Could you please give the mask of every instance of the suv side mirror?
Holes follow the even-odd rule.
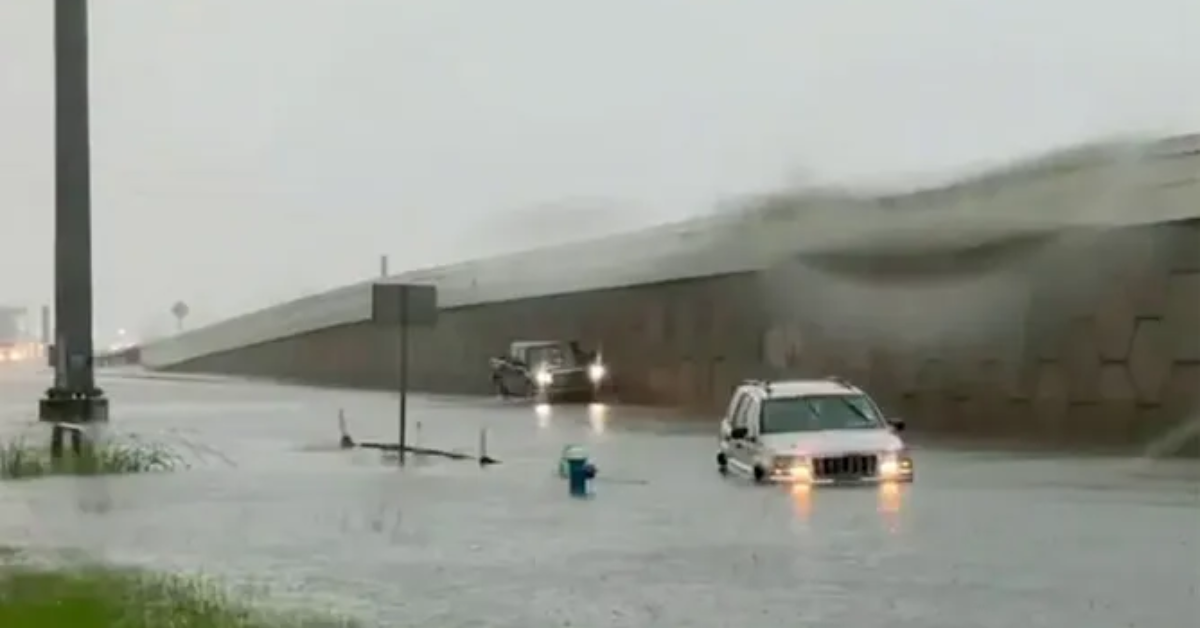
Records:
[[[887,420],[887,422],[892,429],[897,432],[904,431],[906,427],[906,423],[903,419],[897,418],[892,418]]]
[[[745,427],[735,427],[730,432],[730,438],[739,440],[747,437],[748,433],[748,429]]]

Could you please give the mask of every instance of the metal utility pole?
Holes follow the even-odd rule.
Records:
[[[387,255],[381,255],[380,260],[380,278],[387,278],[389,275],[389,260]]]
[[[108,401],[96,386],[93,369],[93,315],[91,229],[88,20],[87,0],[54,0],[55,99],[55,324],[55,382],[40,402],[40,419],[54,424],[51,447],[52,455],[61,456],[64,434],[70,432],[75,451],[82,448],[81,425],[108,419]]]

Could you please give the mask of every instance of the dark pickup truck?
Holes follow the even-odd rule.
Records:
[[[525,397],[548,401],[575,399],[593,402],[607,382],[610,374],[597,353],[583,350],[577,341],[542,340],[538,341],[516,341],[511,344],[507,355],[490,359],[492,386],[501,397]]]

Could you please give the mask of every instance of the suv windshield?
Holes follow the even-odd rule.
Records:
[[[885,425],[875,404],[865,395],[818,395],[802,397],[776,398],[764,400],[761,413],[761,433],[780,433],[831,430],[878,429]]]

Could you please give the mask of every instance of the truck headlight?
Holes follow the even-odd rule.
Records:
[[[589,366],[589,377],[593,383],[597,383],[604,379],[607,373],[604,365],[596,363]]]
[[[535,372],[535,381],[537,384],[542,386],[549,385],[553,382],[553,376],[548,370],[539,370]]]

